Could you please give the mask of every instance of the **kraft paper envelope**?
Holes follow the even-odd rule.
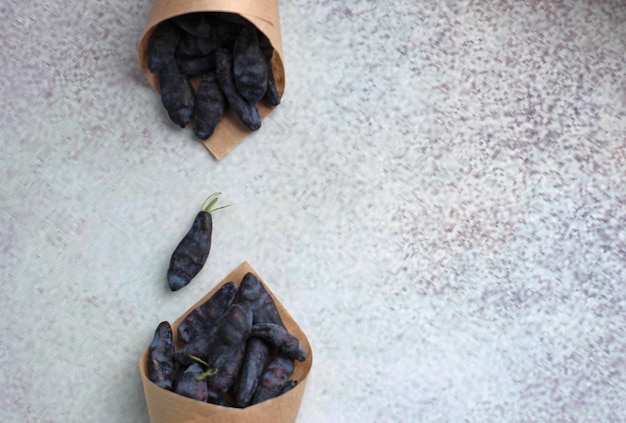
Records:
[[[179,15],[195,12],[226,12],[239,14],[253,24],[268,37],[274,49],[274,54],[272,58],[272,69],[279,97],[282,98],[285,86],[285,76],[280,23],[278,5],[278,0],[155,0],[145,26],[138,47],[138,57],[139,63],[150,85],[159,93],[159,76],[151,73],[147,66],[147,50],[149,39],[156,26],[163,21]],[[216,129],[213,136],[202,142],[218,161],[222,158],[248,136],[251,132],[238,118],[233,111],[229,110]],[[259,102],[257,106],[263,120],[275,107]]]
[[[234,281],[238,286],[246,272],[252,272],[257,276],[276,304],[278,310],[288,332],[298,338],[306,353],[306,360],[302,362],[294,361],[294,371],[291,378],[297,380],[298,384],[291,390],[275,398],[244,408],[235,408],[219,406],[191,399],[159,387],[147,378],[147,347],[139,360],[139,367],[146,401],[151,423],[294,423],[296,420],[312,364],[312,350],[306,335],[260,277],[246,261],[240,265],[172,324],[175,344],[177,349],[181,347],[181,343],[177,339],[177,327],[187,314],[214,294],[221,286],[230,281]]]

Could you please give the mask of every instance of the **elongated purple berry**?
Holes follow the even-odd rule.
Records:
[[[230,281],[217,290],[212,296],[189,313],[178,326],[177,332],[179,340],[185,343],[189,343],[197,336],[208,332],[209,328],[215,324],[233,302],[237,293],[238,287],[234,282]]]
[[[265,363],[269,354],[269,348],[265,341],[256,337],[250,337],[247,342],[246,349],[246,354],[236,383],[234,387],[235,400],[235,404],[239,407],[243,408],[249,405],[251,401],[258,384],[259,379],[263,372]]]
[[[153,339],[148,349],[147,364],[147,368],[148,378],[158,386],[171,391],[176,367],[174,357],[174,348],[172,330],[171,325],[166,320],[160,323],[155,331]]]
[[[205,211],[200,211],[197,215],[190,230],[180,242],[174,251],[171,257],[167,275],[169,286],[172,291],[176,291],[187,285],[199,272],[205,264],[211,248],[212,226],[212,218],[211,214]]]
[[[187,368],[178,382],[176,387],[175,392],[181,395],[200,401],[206,402],[208,398],[208,389],[206,381],[202,379],[198,380],[198,379],[204,372],[199,363],[193,363]]]
[[[252,404],[256,404],[275,397],[280,394],[283,387],[293,372],[294,370],[293,360],[279,354],[272,360],[263,374],[252,400]]]

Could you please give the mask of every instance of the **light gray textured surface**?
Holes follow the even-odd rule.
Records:
[[[310,337],[316,358],[298,422],[625,422],[626,418],[626,5],[619,1],[401,1],[389,2],[296,0],[280,3],[287,84],[283,104],[263,122],[263,126],[219,163],[187,132],[173,126],[137,66],[136,46],[151,4],[148,0],[130,2],[119,0],[36,2],[5,0],[0,5],[0,138],[0,227],[0,381],[1,422],[148,422],[136,363],[160,320],[173,320],[244,259],[251,262]],[[163,279],[170,254],[208,193],[219,190],[232,207],[215,214],[214,246],[206,268],[189,287],[172,294]]]

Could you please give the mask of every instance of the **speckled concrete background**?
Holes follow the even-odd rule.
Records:
[[[391,2],[294,0],[280,3],[287,82],[283,104],[263,122],[263,127],[218,163],[190,133],[172,125],[139,69],[135,51],[151,2],[114,0],[37,2],[4,0],[0,6],[0,137],[0,237],[2,294],[0,298],[0,421],[5,422],[148,422],[136,363],[160,320],[173,320],[244,259],[260,273],[310,337],[316,358],[298,422],[626,422],[626,3],[619,1],[397,1]],[[169,256],[207,194],[217,190],[231,207],[215,215],[214,248],[199,278],[181,292],[169,293],[164,277]]]

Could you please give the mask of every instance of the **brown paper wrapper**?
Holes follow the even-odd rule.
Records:
[[[156,26],[163,21],[179,15],[195,12],[227,12],[239,14],[253,24],[268,37],[274,49],[274,54],[272,58],[272,67],[278,94],[282,98],[285,85],[285,78],[278,0],[154,0],[153,4],[138,46],[138,55],[139,63],[150,85],[159,93],[159,76],[151,73],[147,67],[147,48],[149,39]],[[217,127],[213,135],[203,143],[218,161],[222,158],[250,134],[250,130],[243,124],[230,109]],[[275,108],[263,103],[257,103],[260,117],[263,119]]]
[[[275,302],[281,317],[289,333],[297,337],[306,352],[306,360],[302,362],[295,361],[294,371],[291,378],[297,380],[298,384],[291,390],[280,396],[243,409],[219,406],[190,399],[159,387],[147,378],[147,357],[148,347],[143,353],[139,362],[140,372],[149,415],[151,423],[292,423],[296,421],[313,358],[310,343],[302,330],[260,277],[247,262],[244,262],[225,278],[212,290],[190,308],[172,324],[175,344],[177,349],[182,346],[177,337],[177,328],[186,315],[213,295],[221,286],[229,281],[239,284],[245,274],[251,271],[259,278]]]

